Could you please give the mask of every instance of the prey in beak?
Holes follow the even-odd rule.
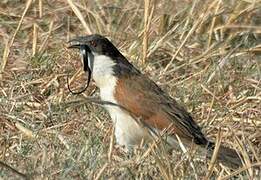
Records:
[[[70,46],[69,44],[68,48],[75,48],[80,50],[80,53],[82,57],[83,61],[83,70],[88,73],[88,78],[86,86],[81,90],[77,92],[72,91],[69,84],[68,80],[68,76],[67,79],[67,86],[70,92],[75,95],[76,94],[80,94],[84,92],[88,87],[91,79],[91,76],[92,72],[90,67],[89,66],[90,62],[91,52],[90,48],[85,44],[81,43],[78,38],[77,38],[69,41]]]

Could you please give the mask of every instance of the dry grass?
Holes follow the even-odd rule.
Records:
[[[95,1],[47,0],[9,1],[5,0],[0,2],[0,34],[2,41],[0,48],[2,58],[0,69],[0,179],[20,179],[25,175],[33,179],[164,179],[197,179],[208,178],[228,179],[232,178],[255,179],[260,178],[261,146],[261,35],[261,0],[224,0],[192,1],[188,0],[164,1],[124,1],[110,2],[105,0]],[[74,96],[68,92],[66,81],[67,74],[71,74],[71,87],[80,88],[84,82],[81,72],[75,73],[82,67],[78,56],[66,48],[66,42],[73,36],[91,33],[89,32],[107,35],[127,58],[179,101],[184,103],[209,139],[215,140],[217,136],[221,143],[236,149],[244,155],[245,166],[238,170],[231,170],[226,167],[211,163],[210,169],[205,159],[194,156],[193,149],[187,149],[189,156],[183,154],[181,150],[167,154],[163,143],[154,143],[146,148],[138,147],[131,153],[126,153],[114,143],[113,128],[107,113],[98,105],[86,102],[81,103],[85,96],[98,96],[94,84],[82,95]]]

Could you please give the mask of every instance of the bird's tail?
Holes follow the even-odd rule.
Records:
[[[240,156],[237,152],[237,151],[228,147],[227,147],[220,145],[219,148],[217,155],[217,161],[231,168],[233,168],[235,169],[243,166]],[[211,141],[208,145],[207,150],[208,148],[207,157],[210,158],[211,158],[214,152],[215,144],[212,142]]]

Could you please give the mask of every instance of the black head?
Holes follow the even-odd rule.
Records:
[[[92,72],[93,68],[93,65],[95,57],[102,55],[110,57],[111,60],[115,62],[116,65],[113,68],[115,75],[121,75],[131,73],[139,73],[139,71],[135,68],[132,65],[107,38],[101,35],[97,34],[92,34],[94,35],[80,36],[75,38],[69,41],[70,45],[69,44],[69,48],[75,48],[80,49],[80,51],[86,61],[85,61],[83,66],[87,68],[86,64]]]
[[[108,56],[113,57],[121,56],[121,54],[113,44],[105,37],[98,34],[92,34],[94,35],[80,36],[75,38],[69,41],[70,45],[69,48],[76,48],[80,49],[80,47],[84,45],[84,46],[88,47],[88,50],[94,54],[99,55],[104,55]]]

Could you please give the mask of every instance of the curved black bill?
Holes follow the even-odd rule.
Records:
[[[76,94],[80,94],[84,92],[88,87],[91,79],[91,72],[92,74],[91,70],[88,65],[88,53],[92,53],[91,52],[88,46],[87,45],[83,45],[77,44],[76,45],[72,45],[68,47],[71,48],[76,48],[80,49],[80,52],[82,56],[83,60],[83,68],[85,72],[88,72],[88,78],[86,86],[81,90],[77,92],[72,91],[69,84],[68,79],[68,75],[67,78],[67,86],[70,92],[71,93],[75,95]]]

